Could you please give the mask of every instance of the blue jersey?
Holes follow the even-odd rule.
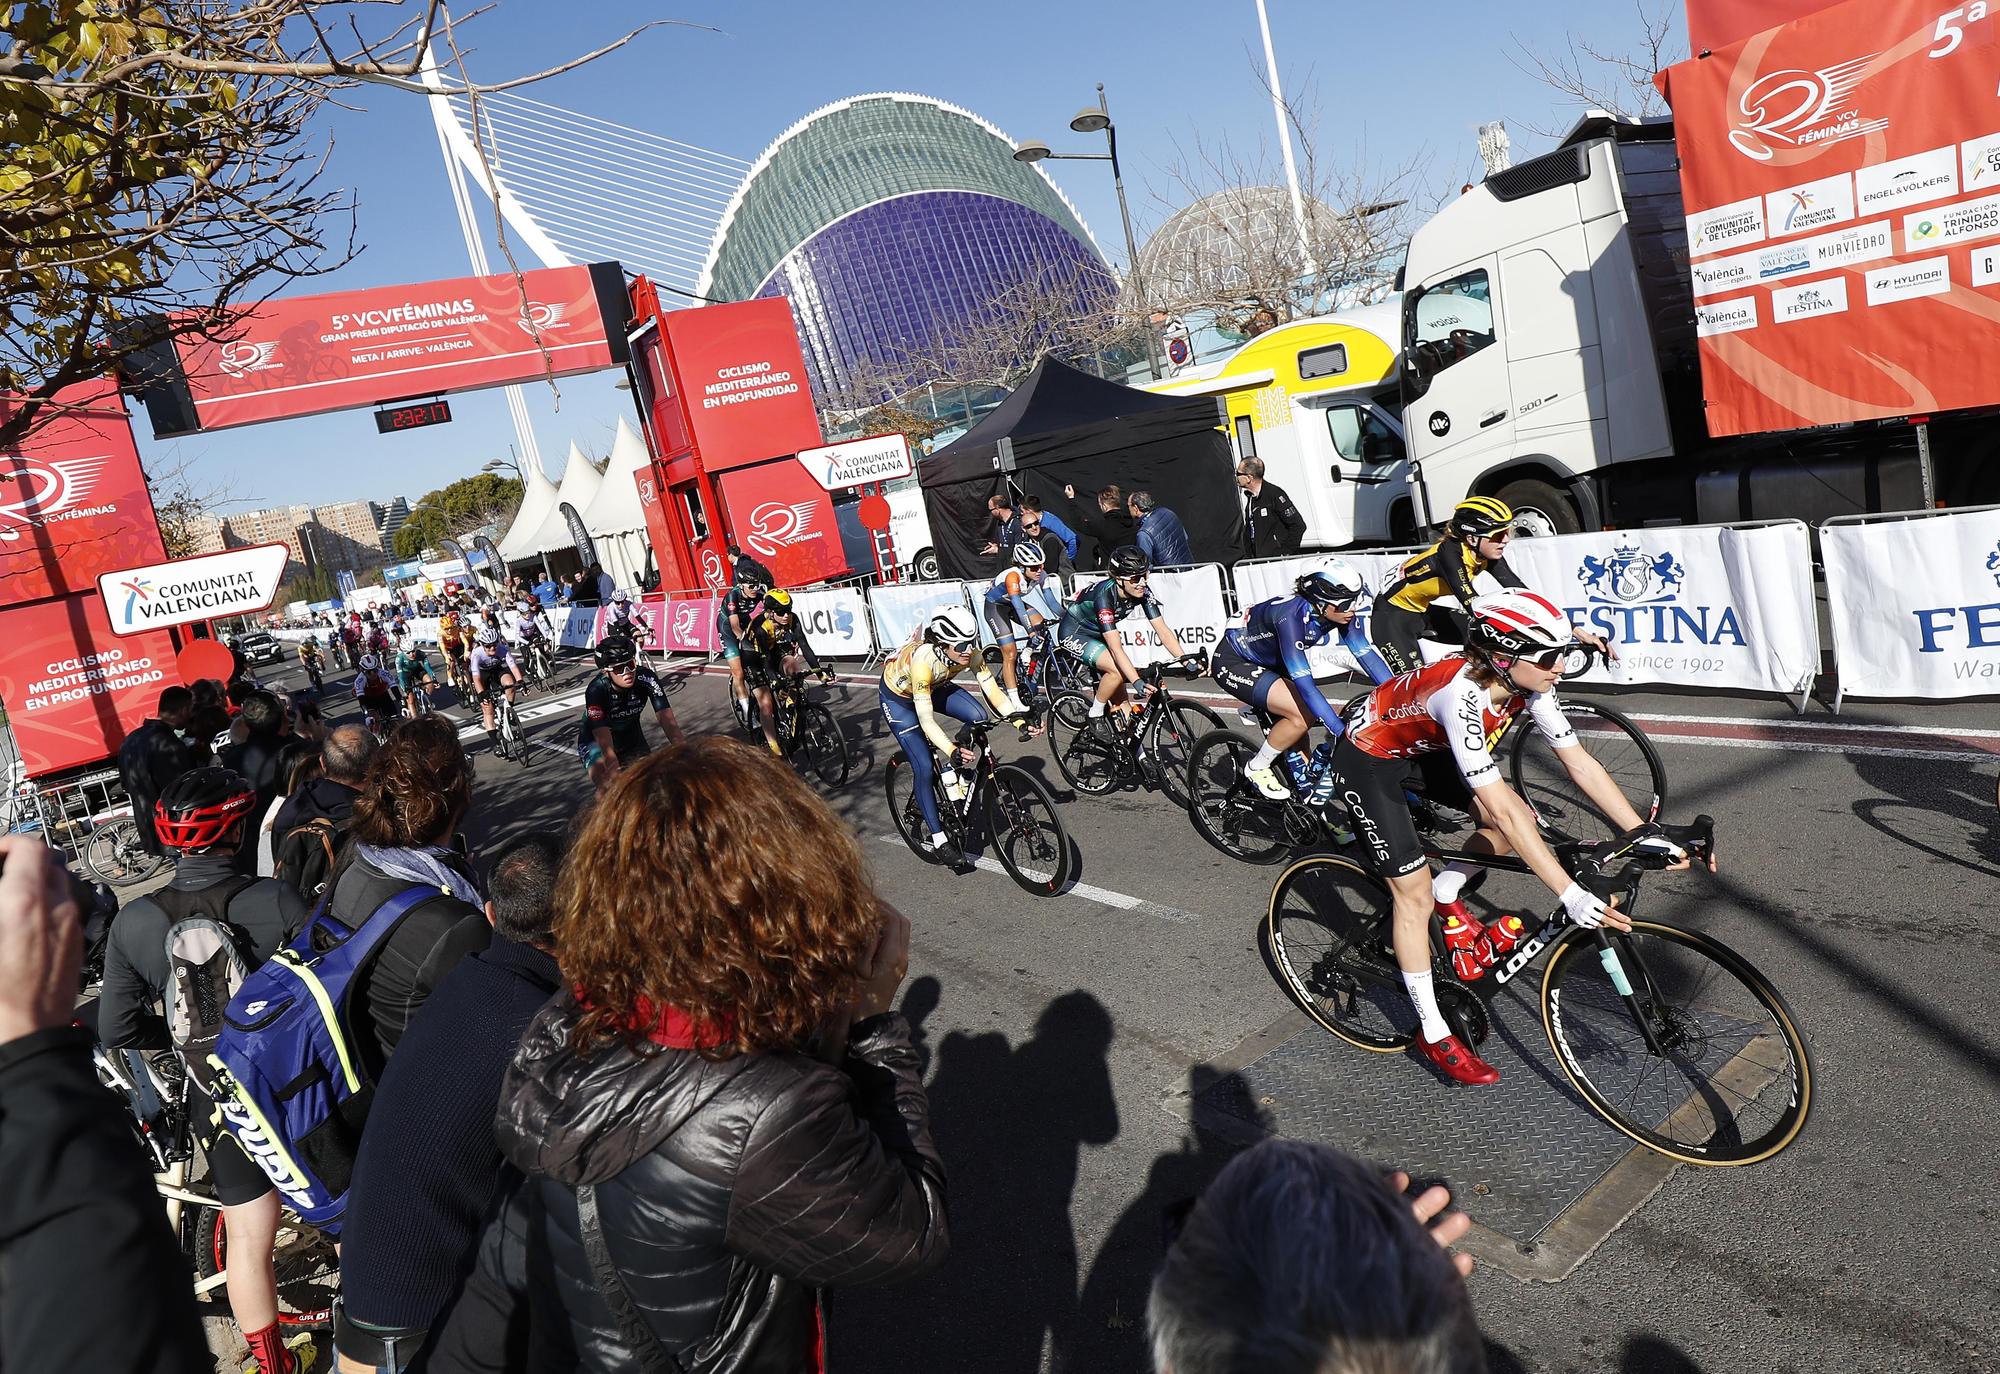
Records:
[[[1224,642],[1247,661],[1287,677],[1301,701],[1336,738],[1345,729],[1335,709],[1318,689],[1306,651],[1330,638],[1338,628],[1338,641],[1378,686],[1394,675],[1357,620],[1339,628],[1318,616],[1302,596],[1273,598],[1253,606],[1240,626],[1228,632]]]

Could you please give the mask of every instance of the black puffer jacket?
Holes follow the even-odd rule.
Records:
[[[840,1068],[800,1054],[774,1053],[710,1062],[691,1049],[610,1047],[582,1057],[568,1043],[578,1010],[567,995],[547,1007],[529,1028],[503,1086],[496,1130],[503,1151],[535,1188],[540,1232],[530,1242],[545,1252],[583,1370],[627,1371],[641,1363],[597,1290],[580,1238],[575,1187],[594,1184],[606,1242],[633,1302],[663,1344],[694,1374],[803,1374],[813,1368],[821,1313],[817,1287],[888,1283],[918,1277],[942,1262],[948,1247],[944,1171],[931,1137],[919,1066],[906,1021],[894,1012],[856,1024]]]

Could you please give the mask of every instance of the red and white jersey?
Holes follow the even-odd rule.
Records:
[[[1357,747],[1373,757],[1387,759],[1409,758],[1450,750],[1469,786],[1477,787],[1500,780],[1491,749],[1508,722],[1525,709],[1550,745],[1561,749],[1579,744],[1553,692],[1512,696],[1495,708],[1489,690],[1472,680],[1470,659],[1455,655],[1424,668],[1391,679],[1369,694],[1347,731]]]

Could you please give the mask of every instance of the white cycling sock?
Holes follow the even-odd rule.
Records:
[[[1100,718],[1104,716],[1107,708],[1106,703],[1100,700],[1093,699],[1088,712],[1088,718]]]
[[[1436,1000],[1431,970],[1412,972],[1405,970],[1401,975],[1409,995],[1418,1013],[1422,1038],[1430,1044],[1450,1036],[1451,1031],[1441,1014]]]
[[[949,844],[949,836],[944,832],[933,832],[931,836],[931,844],[934,849],[942,848]]]
[[[1246,766],[1246,771],[1257,771],[1269,768],[1278,756],[1278,751],[1271,746],[1267,740],[1250,759]]]
[[[1433,879],[1433,897],[1438,904],[1449,904],[1459,897],[1470,877],[1478,871],[1477,866],[1460,862],[1455,862],[1446,865]]]

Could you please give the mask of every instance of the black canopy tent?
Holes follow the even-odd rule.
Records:
[[[985,503],[1008,482],[1076,528],[1075,504],[1064,496],[1064,484],[1074,485],[1081,503],[1106,484],[1151,492],[1159,504],[1171,508],[1185,524],[1194,558],[1200,562],[1231,562],[1236,555],[1243,517],[1218,398],[1161,396],[1102,380],[1051,358],[1043,360],[1015,391],[964,435],[922,462],[919,471],[934,543],[945,577],[978,578],[996,570],[997,557],[978,552],[996,533]]]

